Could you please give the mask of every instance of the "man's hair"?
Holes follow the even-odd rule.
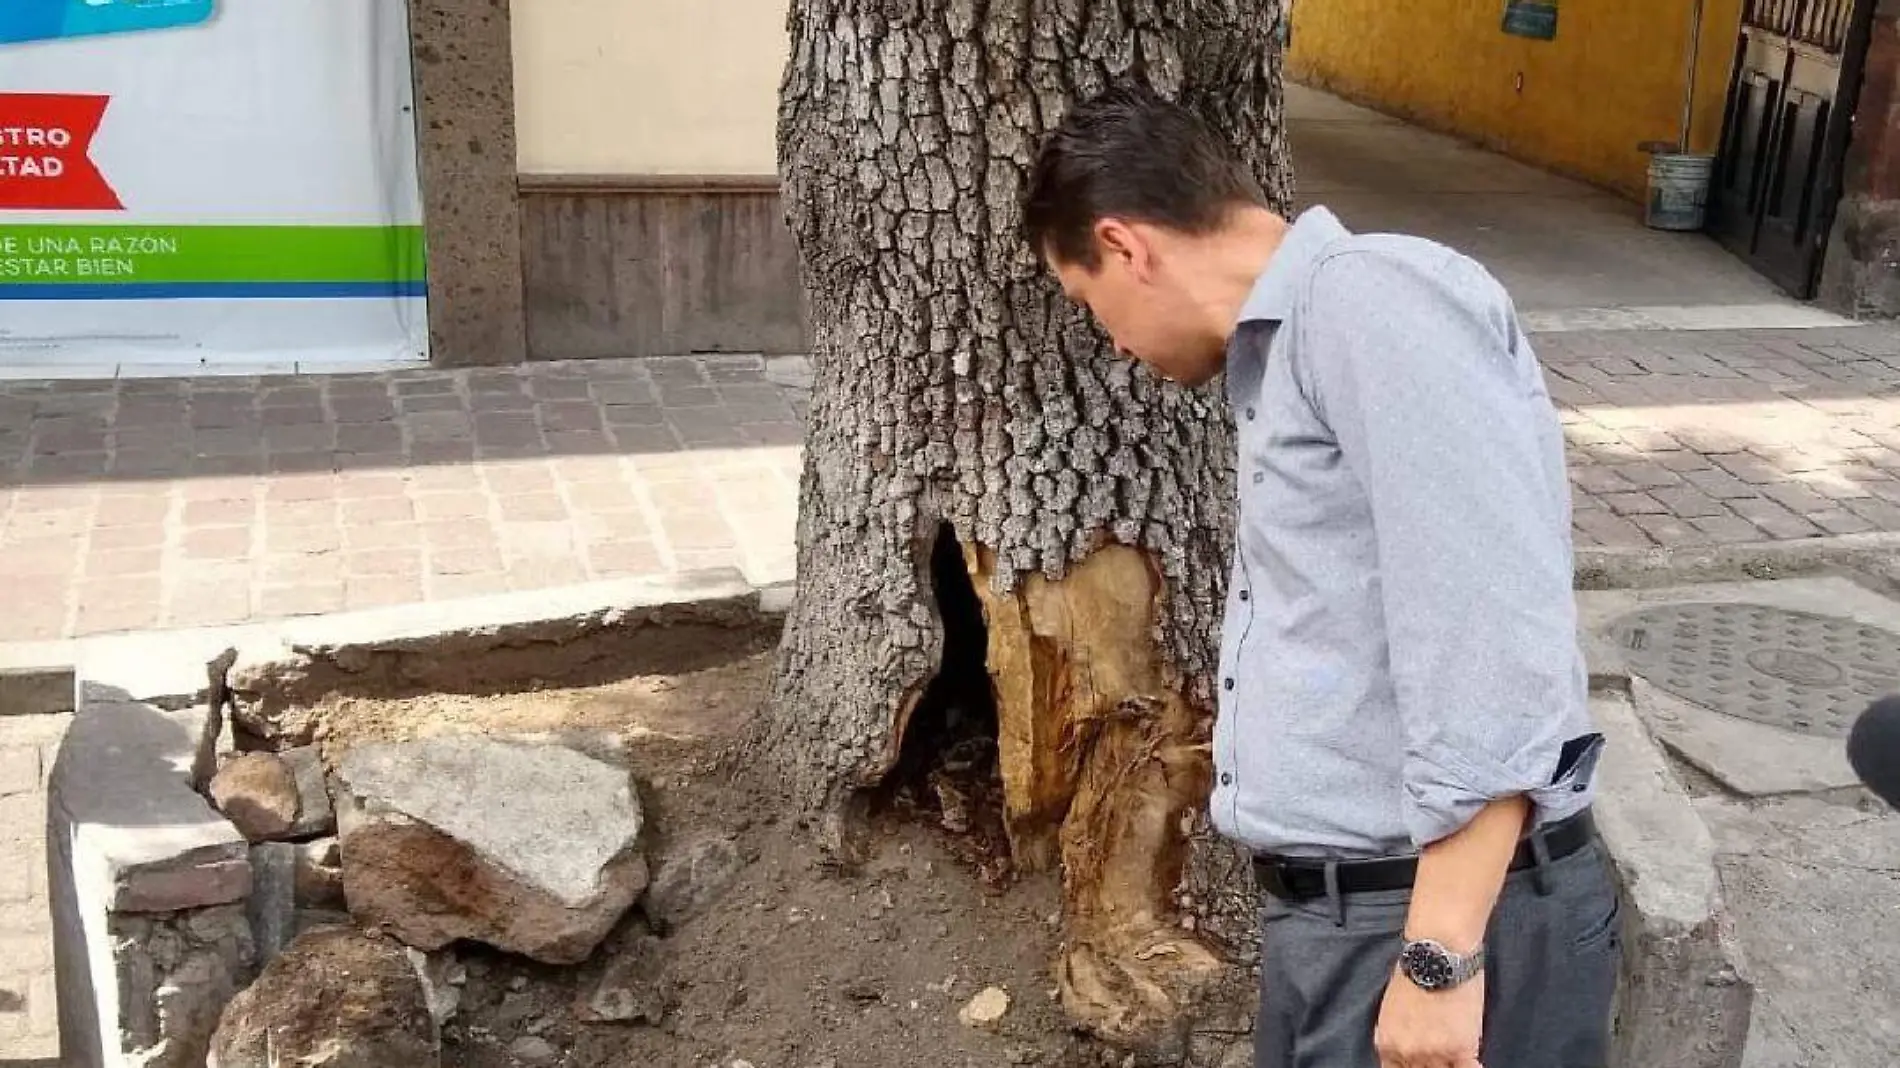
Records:
[[[1221,226],[1234,206],[1267,204],[1256,179],[1221,138],[1189,110],[1137,85],[1123,85],[1076,104],[1044,142],[1033,167],[1023,211],[1025,236],[1036,253],[1092,271],[1100,265],[1093,229],[1102,218],[1121,217],[1192,234],[1205,234]]]

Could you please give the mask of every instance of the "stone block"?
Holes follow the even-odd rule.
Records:
[[[75,679],[72,667],[40,667],[10,666],[0,663],[0,717],[20,715],[44,715],[72,712],[75,705]]]
[[[1755,993],[1722,896],[1716,866],[1715,843],[1663,753],[1644,728],[1627,693],[1605,689],[1592,697],[1592,713],[1608,744],[1598,775],[1597,819],[1625,897],[1624,961],[1618,994],[1612,1063],[1627,1068],[1666,1064],[1674,1068],[1739,1068],[1746,1045]]]
[[[218,719],[202,707],[168,711],[90,686],[59,752],[51,781],[49,802],[55,827],[71,836],[71,856],[77,885],[88,893],[87,905],[115,912],[167,912],[230,902],[242,898],[251,887],[247,847],[243,836],[193,789],[193,782],[214,759]]]
[[[264,966],[273,960],[296,935],[296,875],[299,862],[299,847],[285,843],[261,843],[251,846],[252,890],[247,900],[247,916],[255,946],[257,965]]]

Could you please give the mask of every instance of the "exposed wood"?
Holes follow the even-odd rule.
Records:
[[[1046,866],[1058,849],[1063,872],[1066,945],[1057,973],[1064,1004],[1073,1017],[1099,1034],[1129,1043],[1153,1041],[1221,972],[1221,961],[1175,923],[1172,897],[1188,851],[1183,829],[1204,806],[1210,783],[1210,717],[1194,708],[1152,638],[1164,599],[1150,560],[1140,550],[1111,545],[1090,556],[1058,582],[1033,575],[1011,593],[986,596],[990,670],[998,696],[999,746],[1011,839],[1019,866]],[[993,589],[987,552],[973,553],[978,590]]]

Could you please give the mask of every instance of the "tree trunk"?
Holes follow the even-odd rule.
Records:
[[[890,775],[933,678],[953,691],[987,669],[995,702],[1008,838],[1018,867],[1062,866],[1067,946],[1056,973],[1066,1006],[1078,1022],[1110,1040],[1145,1044],[1169,1031],[1221,963],[1179,924],[1174,906],[1191,823],[1204,810],[1210,776],[1211,680],[1231,542],[1231,431],[1219,391],[1173,388],[1113,354],[1019,238],[1020,202],[1034,149],[1071,102],[1129,74],[1187,103],[1232,138],[1277,204],[1289,186],[1282,129],[1277,0],[793,0],[779,124],[786,217],[799,244],[815,330],[814,387],[802,483],[797,596],[782,645],[780,680],[766,724],[764,755],[801,803],[832,810]],[[929,565],[943,523],[953,530],[982,601],[988,649],[949,651]]]

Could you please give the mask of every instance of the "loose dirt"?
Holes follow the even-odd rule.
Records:
[[[503,1068],[518,1065],[803,1068],[957,1068],[1014,1064],[1073,1066],[1103,1064],[1106,1052],[1070,1032],[1054,998],[1049,966],[1057,947],[1058,888],[1052,877],[1019,878],[1003,873],[969,837],[944,830],[945,812],[926,803],[890,805],[873,817],[866,858],[846,869],[836,865],[742,757],[727,760],[768,693],[773,657],[764,654],[685,674],[645,676],[605,685],[479,697],[432,695],[393,699],[331,698],[318,706],[318,737],[331,759],[356,744],[457,732],[544,736],[625,761],[639,782],[651,833],[648,854],[657,867],[679,843],[710,833],[733,835],[746,862],[736,879],[707,911],[654,941],[638,908],[587,966],[553,969],[476,947],[458,947],[461,1005],[445,1029],[445,1063],[460,1068]],[[573,1008],[619,954],[640,954],[632,985],[665,1009],[657,1023],[581,1023]],[[991,986],[1007,994],[1008,1010],[987,1027],[960,1023],[959,1011]]]

